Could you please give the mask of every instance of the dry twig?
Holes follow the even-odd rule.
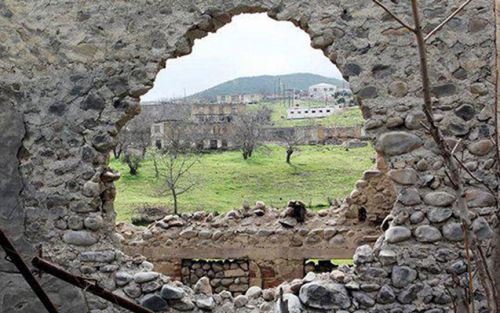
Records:
[[[405,28],[414,33],[415,33],[415,29],[406,23],[401,19],[398,17],[383,4],[380,1],[376,0],[372,0],[372,1],[384,10],[395,20],[399,23]]]
[[[467,0],[460,6],[441,23],[425,36],[424,41],[426,41],[429,39],[443,27],[454,17],[461,11],[465,8],[465,6],[469,4],[472,0]]]
[[[464,235],[464,247],[467,264],[468,280],[468,290],[469,294],[468,299],[467,308],[469,312],[475,312],[474,307],[474,288],[473,284],[472,263],[470,253],[469,243],[468,236],[469,232],[466,224],[463,220],[462,223],[462,228]]]

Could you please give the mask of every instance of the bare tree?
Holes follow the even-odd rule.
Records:
[[[148,150],[147,155],[153,162],[153,166],[155,173],[155,178],[159,178],[160,175],[159,160],[161,156],[161,152],[160,149],[155,146],[153,147],[152,147]]]
[[[144,159],[144,157],[141,150],[134,149],[129,147],[125,150],[123,159],[128,166],[129,168],[129,173],[134,176],[138,174],[138,170],[141,165],[141,164]]]
[[[235,127],[233,136],[235,144],[241,149],[242,155],[245,160],[251,157],[255,149],[262,144],[263,138],[263,127],[270,123],[270,110],[267,108],[261,108],[255,111],[247,111],[237,116],[234,123]]]
[[[431,31],[426,36],[422,28],[417,0],[411,0],[411,5],[414,25],[413,27],[406,23],[378,0],[371,0],[386,11],[389,15],[401,25],[415,35],[420,63],[423,97],[423,111],[426,117],[426,123],[421,125],[428,131],[438,148],[445,165],[445,172],[456,195],[454,206],[455,214],[461,218],[464,235],[464,248],[468,271],[467,285],[463,288],[467,291],[458,306],[460,311],[465,310],[470,313],[475,312],[474,279],[472,264],[475,260],[477,267],[479,280],[485,291],[490,312],[496,313],[498,310],[497,306],[498,294],[489,266],[479,241],[470,229],[471,225],[468,206],[465,200],[462,170],[466,172],[469,176],[487,189],[497,200],[497,210],[498,208],[498,200],[497,195],[488,184],[475,176],[456,155],[456,150],[462,141],[458,141],[454,147],[448,146],[441,131],[434,120],[433,108],[431,96],[431,84],[428,71],[427,48],[426,41],[436,34],[442,28],[468,4],[473,0],[467,0]],[[498,134],[495,134],[495,140],[498,159]],[[498,127],[497,118],[495,113],[495,131]],[[472,251],[476,256],[471,255]]]
[[[160,175],[163,179],[168,190],[171,194],[173,199],[174,214],[178,214],[178,197],[183,194],[191,190],[197,185],[190,175],[190,172],[195,164],[199,163],[199,157],[197,154],[190,152],[177,153],[172,151],[168,151],[159,157],[159,163],[162,170]]]
[[[169,124],[165,131],[164,137],[165,139],[165,145],[157,158],[157,164],[160,173],[159,175],[163,180],[168,191],[172,195],[174,210],[174,214],[178,214],[178,197],[183,194],[187,193],[195,187],[196,182],[190,174],[192,169],[199,161],[200,157],[195,147],[197,136],[196,125],[188,121],[176,121]]]
[[[300,143],[304,140],[305,136],[303,132],[301,132],[300,128],[288,128],[282,130],[277,134],[280,140],[285,143],[286,147],[286,163],[290,164],[291,160],[292,154],[298,150]]]

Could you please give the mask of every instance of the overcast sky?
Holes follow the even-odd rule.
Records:
[[[278,22],[269,18],[266,14],[245,14],[233,17],[232,22],[206,37],[196,40],[191,54],[180,58],[168,60],[166,64],[166,68],[159,72],[153,88],[141,99],[147,101],[165,98],[180,97],[198,92],[232,79],[245,76],[270,75],[285,74],[303,72],[318,74],[330,77],[342,78],[339,71],[320,51],[310,47],[310,39],[306,33],[289,22]]]

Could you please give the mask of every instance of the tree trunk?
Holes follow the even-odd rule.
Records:
[[[154,159],[153,157],[153,162],[155,173],[155,178],[158,178],[159,176],[159,170],[157,161],[156,156]]]
[[[243,147],[242,152],[243,158],[246,160],[252,156],[252,150],[254,149],[247,147]]]
[[[129,165],[130,173],[132,175],[136,176],[137,174],[137,168],[131,165],[131,164],[127,164]]]
[[[115,147],[113,150],[113,152],[115,159],[119,159],[121,155],[122,149],[118,147]]]
[[[172,188],[172,192],[174,203],[174,214],[177,215],[178,215],[178,208],[177,195],[174,188],[173,190]]]
[[[291,162],[291,157],[294,152],[294,150],[293,149],[289,147],[286,152],[286,163],[290,164]]]

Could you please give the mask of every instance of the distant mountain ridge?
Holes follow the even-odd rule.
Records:
[[[305,73],[293,73],[295,74],[275,75],[276,76],[266,75],[250,77],[241,77],[220,84],[190,96],[187,98],[209,99],[213,99],[220,95],[259,94],[270,95],[276,93],[280,84],[286,89],[307,90],[309,86],[320,83],[327,83],[342,87],[348,87],[349,85],[346,81],[339,79],[327,77],[315,74]]]

